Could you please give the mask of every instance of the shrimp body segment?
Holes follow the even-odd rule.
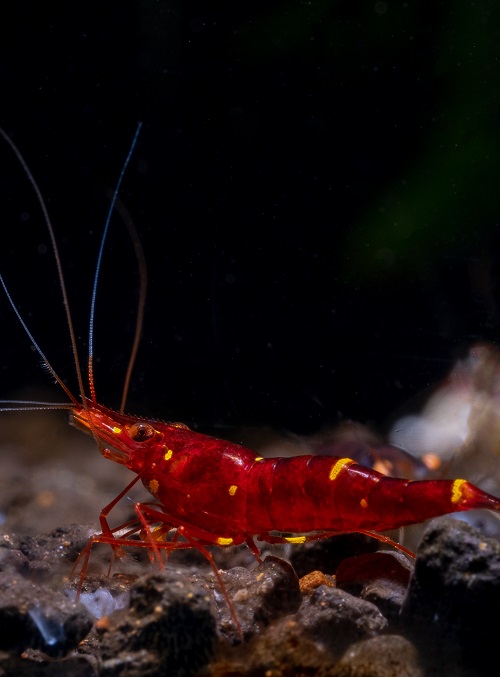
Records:
[[[182,424],[143,420],[115,412],[101,405],[88,401],[86,407],[74,408],[71,415],[73,425],[96,436],[106,457],[123,464],[136,473],[157,502],[156,507],[172,527],[182,527],[183,532],[217,545],[233,545],[248,541],[255,536],[275,542],[270,532],[328,535],[344,532],[381,532],[416,523],[444,514],[481,508],[500,511],[500,500],[464,480],[427,480],[413,481],[388,477],[345,458],[330,456],[304,456],[265,459],[243,446],[192,431]],[[295,543],[301,539],[284,539]]]

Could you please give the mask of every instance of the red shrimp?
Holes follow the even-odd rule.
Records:
[[[249,449],[234,443],[192,431],[185,424],[145,420],[122,413],[113,411],[97,402],[92,371],[92,352],[89,356],[89,397],[85,394],[67,296],[54,233],[40,192],[20,153],[7,135],[0,129],[2,135],[11,146],[25,169],[38,195],[50,233],[60,279],[79,382],[81,402],[71,394],[48,362],[17,311],[1,277],[0,281],[17,316],[49,370],[71,400],[65,407],[70,410],[70,423],[93,436],[103,456],[126,466],[137,474],[127,487],[100,512],[101,533],[93,536],[81,555],[80,590],[87,568],[92,545],[98,542],[110,544],[118,555],[123,546],[146,547],[160,563],[159,552],[185,548],[198,548],[210,562],[240,633],[241,629],[232,604],[207,546],[213,545],[225,547],[246,543],[260,562],[260,552],[253,538],[270,543],[301,543],[347,532],[368,534],[412,555],[407,549],[380,533],[449,513],[481,508],[500,511],[500,500],[464,480],[408,480],[389,477],[346,458],[324,455],[264,459]],[[136,520],[112,529],[106,520],[111,510],[139,479],[156,500],[135,504]],[[127,375],[127,386],[136,349],[135,344]],[[99,268],[98,264],[94,286],[94,297]]]
[[[115,412],[101,405],[88,401],[86,407],[73,407],[70,416],[73,425],[88,432],[97,434],[104,456],[124,465],[136,473],[157,502],[154,506],[146,504],[139,507],[147,522],[164,522],[179,528],[187,539],[224,546],[246,543],[252,547],[253,537],[270,542],[302,542],[343,532],[378,532],[370,535],[380,538],[379,533],[426,520],[443,514],[481,508],[500,511],[500,499],[484,492],[465,480],[406,480],[389,477],[356,463],[351,459],[332,456],[305,456],[265,458],[238,444],[195,432],[182,424],[143,420]],[[275,537],[272,532],[291,533],[301,536]]]

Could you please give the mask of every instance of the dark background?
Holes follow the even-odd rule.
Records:
[[[348,417],[383,431],[390,415],[416,394],[443,379],[454,361],[478,340],[498,341],[498,270],[500,163],[500,9],[496,2],[351,2],[200,2],[143,0],[59,5],[35,2],[12,3],[0,26],[0,123],[19,147],[40,186],[56,230],[83,363],[85,359],[92,276],[109,201],[139,120],[144,123],[120,194],[139,231],[148,264],[149,284],[143,339],[126,410],[209,427],[268,425],[292,433],[309,433]],[[74,370],[48,233],[32,189],[7,144],[0,143],[0,268],[19,309],[56,371],[75,389]],[[95,336],[97,392],[102,403],[118,407],[132,337],[137,299],[137,267],[127,231],[119,217],[113,218],[98,291]],[[30,384],[51,384],[6,301],[0,302],[1,395],[7,397]]]

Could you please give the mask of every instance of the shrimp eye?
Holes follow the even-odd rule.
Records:
[[[154,427],[146,423],[136,423],[131,426],[129,430],[130,437],[135,441],[140,442],[145,441],[149,439],[153,436],[155,432]]]

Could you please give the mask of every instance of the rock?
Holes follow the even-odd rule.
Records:
[[[137,580],[131,587],[129,608],[117,611],[102,620],[98,626],[102,664],[99,674],[103,677],[152,677],[165,674],[186,677],[193,675],[211,659],[216,638],[215,622],[210,609],[210,600],[206,591],[192,585],[186,576],[181,579],[176,573],[166,570],[161,572],[147,575]]]
[[[483,537],[479,532],[461,520],[448,516],[433,520],[427,528],[418,551],[414,571],[402,610],[401,619],[408,630],[409,635],[420,648],[429,670],[446,665],[448,674],[471,676],[492,674],[498,670],[498,628],[493,619],[497,618],[500,610],[500,544],[496,540]]]
[[[316,674],[322,677],[400,677],[427,677],[446,673],[458,677],[474,677],[497,674],[495,626],[491,621],[500,608],[500,545],[455,518],[441,518],[429,524],[418,553],[406,595],[405,588],[412,565],[399,553],[382,552],[360,555],[337,564],[334,578],[318,571],[302,580],[302,590],[293,568],[286,561],[270,556],[257,566],[234,566],[219,573],[241,629],[239,633],[217,577],[210,567],[205,574],[197,567],[176,567],[173,554],[162,571],[155,573],[143,550],[134,566],[131,558],[120,559],[119,566],[125,572],[110,579],[102,574],[87,574],[81,598],[99,619],[91,629],[93,620],[81,604],[75,605],[62,593],[73,562],[89,531],[86,527],[70,527],[39,536],[18,537],[5,535],[0,550],[0,620],[3,630],[0,647],[0,674],[48,677],[150,677],[167,674],[189,676]],[[144,576],[128,573],[131,564]],[[109,549],[102,547],[104,556],[109,556]],[[230,548],[225,555],[230,566]],[[234,562],[241,563],[240,552]]]
[[[26,651],[22,657],[6,653],[0,652],[0,674],[3,677],[19,676],[26,677],[97,677],[95,661],[85,656],[73,655],[59,661],[49,660],[48,657],[36,652]]]
[[[412,644],[405,638],[397,635],[382,635],[357,642],[349,647],[331,673],[332,677],[427,677],[421,666],[418,652]]]
[[[5,534],[0,544],[0,570],[11,569],[18,571],[33,579],[40,580],[50,580],[56,574],[67,572],[69,563],[74,562],[85,546],[92,531],[89,526],[73,524],[63,528],[58,528],[48,533],[34,536],[29,535],[21,536]]]
[[[318,642],[325,645],[335,655],[339,655],[353,642],[376,635],[386,630],[388,622],[375,605],[360,599],[342,590],[325,586],[320,586],[305,600],[296,616],[297,622],[309,636]]]
[[[259,633],[273,621],[289,614],[296,613],[302,602],[299,580],[290,564],[280,558],[268,556],[261,564],[250,570],[243,567],[234,567],[227,571],[221,573],[222,580],[233,605],[244,638],[248,639],[255,634]],[[237,642],[241,640],[226,600],[223,595],[220,585],[213,574],[209,574],[210,586],[216,602],[218,611],[218,625],[221,636],[232,642]]]
[[[0,634],[0,650],[18,653],[31,649],[38,649],[50,656],[64,656],[86,636],[92,627],[92,619],[83,605],[71,603],[62,592],[39,586],[10,571],[0,572],[0,626],[3,630]]]

